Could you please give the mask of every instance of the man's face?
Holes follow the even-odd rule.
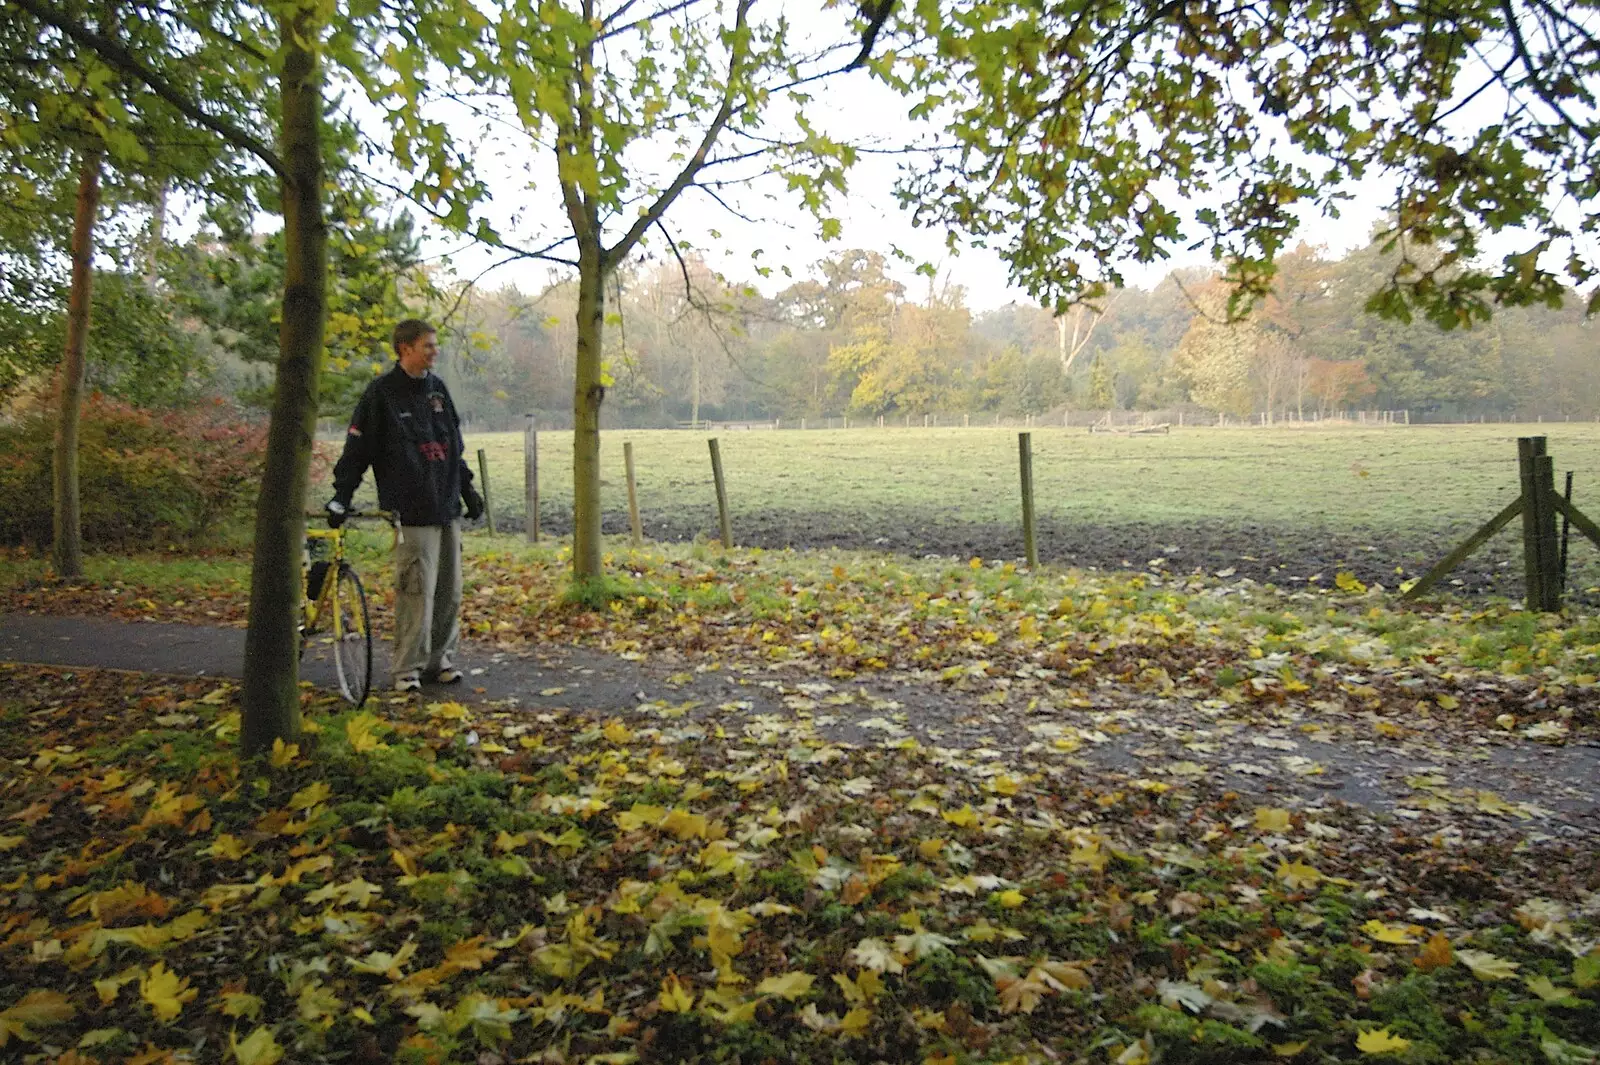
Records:
[[[409,344],[401,344],[399,350],[400,360],[404,368],[412,374],[419,374],[433,368],[439,351],[436,333],[429,332],[422,335]]]

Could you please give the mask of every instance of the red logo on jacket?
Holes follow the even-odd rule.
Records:
[[[447,450],[444,444],[430,441],[419,444],[419,449],[424,458],[430,461],[444,461],[447,457]]]

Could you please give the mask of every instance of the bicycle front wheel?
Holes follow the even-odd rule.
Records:
[[[331,629],[335,666],[341,693],[348,702],[358,707],[362,705],[370,692],[372,673],[372,635],[364,590],[357,574],[348,564],[341,563],[335,588],[337,616]]]

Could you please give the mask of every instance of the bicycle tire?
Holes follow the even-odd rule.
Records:
[[[348,563],[340,563],[335,591],[338,615],[328,637],[333,645],[333,655],[340,690],[346,701],[357,707],[363,704],[370,693],[372,674],[372,635],[368,610],[363,587],[357,574]]]

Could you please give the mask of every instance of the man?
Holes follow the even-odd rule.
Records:
[[[381,507],[397,515],[395,640],[392,669],[395,691],[419,691],[424,680],[453,685],[463,678],[455,662],[459,639],[459,613],[462,596],[460,521],[463,501],[468,520],[477,520],[484,508],[466,460],[458,415],[444,382],[430,371],[439,353],[435,328],[419,319],[399,322],[392,334],[397,366],[369,384],[358,404],[347,433],[344,451],[334,470],[334,498],[325,505],[330,528],[343,524],[366,469],[373,468]]]

